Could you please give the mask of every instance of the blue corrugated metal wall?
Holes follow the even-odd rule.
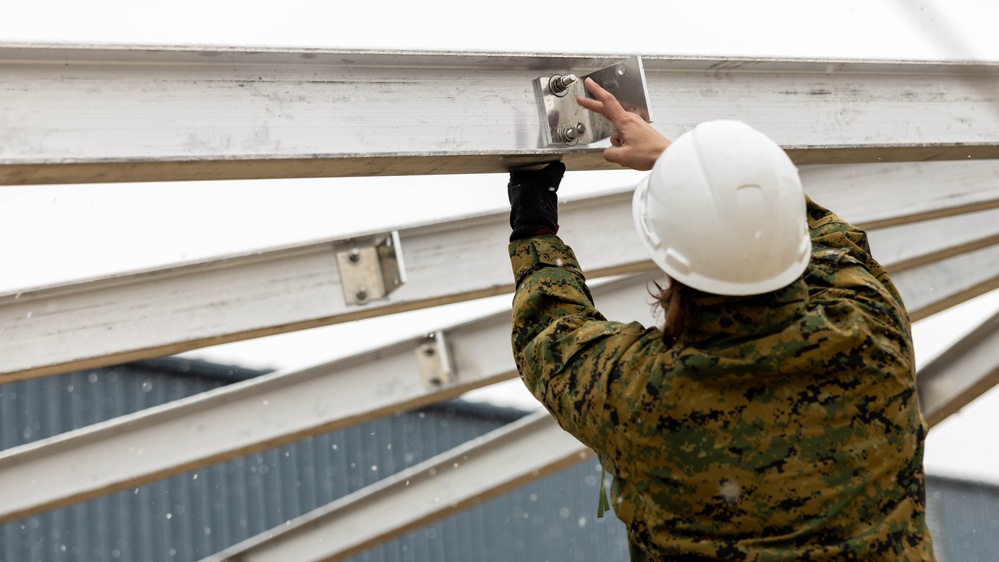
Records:
[[[185,561],[207,556],[522,416],[521,412],[453,403],[400,415],[313,438],[24,520],[0,526],[0,562],[43,561]],[[628,559],[623,526],[611,516],[595,519],[599,467],[592,460],[353,557],[357,561],[507,561],[516,559],[545,561],[623,561]],[[8,448],[206,390],[259,373],[181,360],[158,360],[0,385],[0,448]]]
[[[938,562],[999,562],[999,488],[989,485],[947,478],[928,476],[927,481],[929,506],[935,506],[934,517],[937,521],[938,528],[934,530],[935,547],[938,554]]]

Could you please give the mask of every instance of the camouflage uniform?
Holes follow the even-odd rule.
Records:
[[[812,260],[802,277],[783,289],[757,296],[729,297],[697,293],[686,333],[672,346],[662,343],[660,329],[607,320],[596,310],[573,251],[553,234],[512,241],[509,247],[517,288],[513,308],[513,351],[523,381],[565,429],[597,452],[602,463],[613,477],[612,506],[626,526],[635,560],[934,560],[932,542],[924,521],[925,489],[922,459],[926,426],[918,410],[910,325],[901,298],[884,269],[871,257],[865,233],[808,200],[808,219],[813,243]]]

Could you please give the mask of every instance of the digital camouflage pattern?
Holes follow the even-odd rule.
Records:
[[[884,269],[871,256],[865,233],[808,200],[808,218],[813,244],[812,261],[800,279],[779,291],[748,297],[728,297],[698,293],[687,333],[672,347],[662,343],[660,329],[607,320],[596,310],[573,252],[554,234],[513,241],[509,247],[517,287],[513,309],[513,350],[523,381],[565,429],[594,450],[613,479],[611,504],[627,528],[635,560],[865,560],[933,560],[932,544],[924,517],[925,491],[922,461],[925,424],[918,410],[910,324],[900,297]]]

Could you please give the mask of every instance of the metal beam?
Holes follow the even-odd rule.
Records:
[[[920,406],[928,424],[932,427],[999,383],[999,313],[983,322],[917,372]]]
[[[615,63],[622,56],[327,50],[235,49],[217,48],[0,45],[0,184],[20,184],[395,175],[500,172],[515,166],[561,158],[574,170],[616,168],[604,162],[597,147],[547,148],[532,81],[556,72],[588,73]],[[706,119],[731,118],[746,120],[774,138],[800,164],[999,158],[999,110],[994,97],[999,88],[999,63],[708,58],[652,55],[643,57],[651,105],[660,130],[672,137]]]
[[[300,371],[275,374],[194,397],[0,453],[0,522],[8,521],[147,482],[322,432],[380,417],[391,412],[432,403],[515,375],[508,349],[508,313],[503,313],[439,332],[430,350],[448,350],[449,368],[427,373],[421,359],[430,343],[421,337],[343,360]],[[653,273],[597,286],[593,291],[601,310],[609,317],[650,322],[645,290],[647,282],[658,274]],[[905,299],[922,294],[938,295],[924,271],[935,271],[932,265],[905,271],[895,276]],[[984,391],[994,381],[990,379],[960,394],[965,403]],[[420,378],[431,381],[430,389],[419,386]],[[921,318],[924,305],[911,314]],[[905,277],[908,271],[918,274],[913,278]],[[988,249],[999,255],[999,248]]]
[[[408,281],[385,298],[357,305],[347,302],[335,253],[347,240],[320,240],[285,248],[0,295],[0,383],[181,352],[190,349],[511,292],[511,276],[504,245],[510,231],[506,212],[488,215],[464,217],[446,223],[409,228],[398,231]],[[995,162],[962,162],[968,169],[953,181],[955,163],[844,166],[850,173],[842,182],[825,167],[802,169],[807,191],[820,202],[860,225],[905,225],[913,218],[944,217],[999,205]],[[561,204],[561,234],[574,248],[589,277],[645,271],[653,267],[636,241],[631,216],[630,187],[601,196]],[[889,266],[909,267],[982,246],[987,229],[966,238],[958,221],[927,240],[923,230],[928,221],[914,228],[892,227],[882,243],[880,231],[871,231],[876,254]],[[947,295],[947,284],[937,284],[934,295]],[[899,200],[912,215],[903,215],[894,209]],[[868,197],[852,197],[863,187]],[[372,232],[353,237],[360,240]]]
[[[566,468],[593,456],[593,452],[561,429],[547,412],[538,412],[318,509],[207,558],[202,562],[299,561],[305,562],[341,560],[383,542]]]
[[[999,287],[999,246],[990,246],[985,248],[937,261],[931,264],[905,270],[892,274],[892,278],[904,300],[911,320],[916,321],[986,293]],[[917,237],[917,243],[922,242]]]
[[[464,392],[516,376],[516,368],[509,348],[510,317],[507,311],[439,331],[432,342],[422,338],[403,341],[359,355],[299,371],[275,373],[104,422],[66,434],[0,452],[0,523],[125,489],[313,435],[331,431],[458,396]],[[592,293],[603,311],[611,317],[633,319],[649,324],[654,323],[647,301],[646,282],[655,276],[646,274],[595,285]],[[430,355],[448,359],[428,373],[425,359]]]
[[[902,224],[967,213],[996,207],[999,196],[999,160],[950,162],[832,165],[807,166],[800,169],[806,192],[821,203],[855,224],[863,225],[867,229],[879,229]]]
[[[872,230],[868,232],[872,253],[896,275],[903,271],[929,265],[942,260],[983,249],[999,244],[999,209],[988,209],[980,211]]]
[[[175,353],[205,346],[512,292],[512,275],[506,250],[509,231],[508,213],[502,212],[398,231],[408,281],[385,298],[358,304],[349,302],[336,253],[348,240],[327,240],[291,247],[41,289],[0,295],[0,382],[4,382]],[[567,238],[580,247],[580,258],[594,277],[650,270],[651,264],[634,238],[627,194],[620,193],[566,203],[561,210]],[[350,238],[363,241],[366,234]]]

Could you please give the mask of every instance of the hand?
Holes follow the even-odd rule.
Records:
[[[565,170],[565,165],[561,162],[553,162],[539,170],[524,170],[511,172],[508,187],[508,195],[511,206],[510,224],[512,229],[510,241],[540,234],[556,234],[558,229],[557,191]]]
[[[584,108],[602,115],[614,125],[616,131],[611,137],[611,147],[606,149],[603,154],[606,160],[632,169],[644,171],[651,170],[657,159],[670,144],[668,140],[637,114],[625,110],[615,97],[590,78],[586,78],[585,85],[595,99],[578,96],[577,103]]]

